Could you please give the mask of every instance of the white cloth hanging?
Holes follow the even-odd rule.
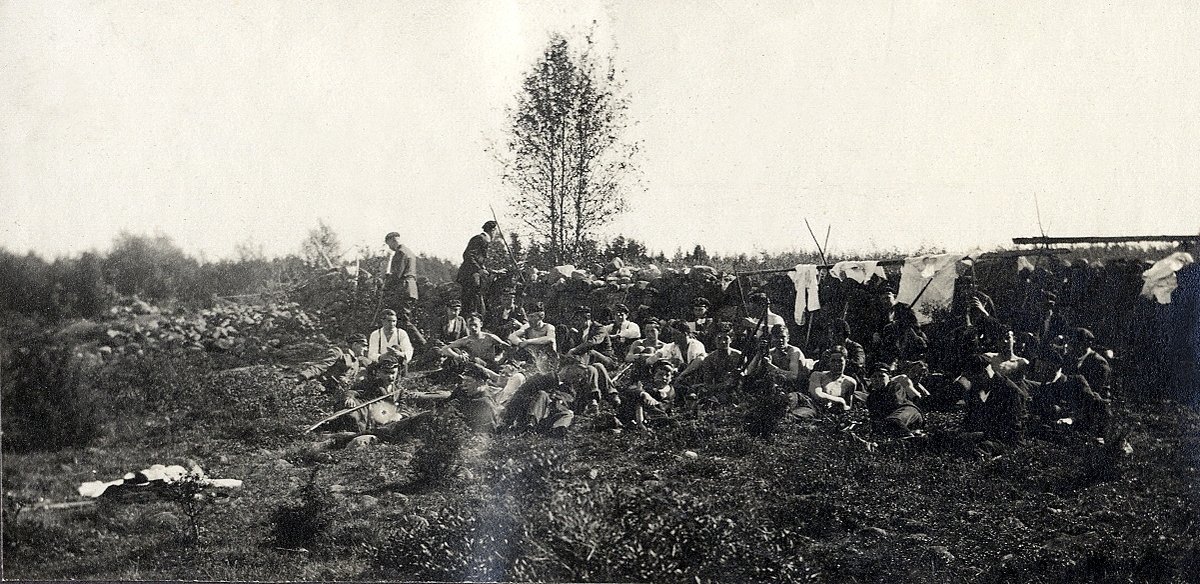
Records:
[[[796,324],[804,324],[807,312],[819,310],[820,306],[818,295],[818,277],[817,266],[813,264],[800,264],[795,266],[794,270],[788,273],[796,288],[795,319]]]
[[[1157,262],[1142,274],[1144,285],[1141,292],[1143,297],[1156,299],[1159,304],[1170,304],[1172,292],[1178,287],[1176,272],[1185,266],[1194,262],[1193,256],[1185,252],[1175,252]]]
[[[883,279],[887,279],[886,273],[883,267],[878,265],[878,261],[870,260],[872,261],[842,261],[834,264],[830,271],[830,275],[839,279],[843,280],[848,277],[857,282],[864,284],[868,282],[872,276],[877,275]]]
[[[919,324],[927,324],[932,320],[926,307],[949,308],[954,293],[955,281],[958,275],[957,263],[967,256],[960,254],[939,254],[907,258],[901,270],[901,279],[896,301],[909,305],[915,311]]]

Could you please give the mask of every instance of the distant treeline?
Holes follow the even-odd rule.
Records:
[[[132,295],[154,303],[171,302],[204,306],[216,298],[284,291],[328,270],[328,264],[293,255],[270,259],[255,257],[213,262],[202,262],[188,255],[166,235],[146,236],[121,233],[108,253],[85,252],[79,256],[46,260],[32,252],[22,256],[0,249],[0,313],[22,313],[47,324],[73,318],[95,318],[108,309],[115,298]],[[422,255],[420,259],[421,275],[435,282],[452,280],[458,266],[446,260]],[[362,268],[377,276],[381,274],[386,257],[375,257],[361,261]]]

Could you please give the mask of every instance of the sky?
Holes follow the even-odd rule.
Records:
[[[1200,226],[1200,3],[1179,1],[1120,3],[1053,1],[988,2],[770,0],[758,3],[679,0],[580,1],[491,0],[310,2],[298,0],[164,2],[9,0],[0,3],[0,248],[52,257],[108,249],[117,232],[170,235],[184,250],[208,259],[234,258],[239,247],[261,248],[268,256],[297,252],[308,231],[324,220],[348,247],[382,251],[384,234],[396,230],[413,251],[457,260],[466,242],[496,208],[503,226],[518,231],[491,147],[504,142],[507,117],[522,80],[555,31],[576,39],[591,29],[619,70],[630,101],[625,139],[637,142],[640,187],[629,195],[630,210],[604,232],[632,237],[668,254],[700,245],[722,255],[814,250],[805,218],[836,254],[1010,246],[1012,237],[1195,234]]]

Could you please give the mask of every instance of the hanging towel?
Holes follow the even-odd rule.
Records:
[[[1035,267],[1031,261],[1025,256],[1017,256],[1017,268],[1018,272],[1025,270],[1027,270],[1031,272],[1035,271]]]
[[[878,261],[843,261],[837,263],[831,268],[830,275],[842,280],[848,277],[862,284],[870,280],[872,276],[877,275],[883,279],[887,279],[887,275],[882,266],[878,266]]]
[[[795,307],[795,313],[794,317],[797,324],[804,324],[806,312],[820,309],[818,294],[818,279],[817,266],[813,264],[800,264],[795,266],[794,270],[788,273],[789,277],[793,280],[797,292]]]
[[[932,320],[926,313],[925,307],[930,306],[941,308],[949,308],[954,293],[955,281],[958,275],[957,263],[966,256],[959,254],[939,254],[906,258],[902,269],[897,301],[911,306],[916,314],[919,324],[927,324]],[[918,300],[913,306],[913,299]]]
[[[1175,252],[1157,262],[1150,268],[1143,273],[1144,285],[1141,292],[1142,297],[1155,298],[1159,304],[1170,304],[1172,292],[1178,287],[1176,272],[1195,261],[1189,253],[1183,252]]]

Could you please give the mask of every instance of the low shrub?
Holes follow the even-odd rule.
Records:
[[[4,363],[2,424],[4,428],[3,450],[7,452],[56,451],[62,448],[87,446],[100,435],[107,418],[107,396],[93,381],[85,363],[65,348],[58,346],[48,337],[39,337],[12,352],[11,363]]]
[[[425,487],[432,487],[446,484],[455,478],[463,463],[466,444],[472,433],[458,410],[453,407],[449,407],[435,415],[430,417],[416,429],[416,434],[422,443],[415,452],[410,464],[413,483]]]
[[[272,514],[270,518],[272,540],[277,547],[292,549],[304,548],[310,550],[325,541],[332,522],[332,513],[334,503],[330,495],[316,486],[317,469],[314,469],[307,483],[299,490],[299,503],[281,505]]]

